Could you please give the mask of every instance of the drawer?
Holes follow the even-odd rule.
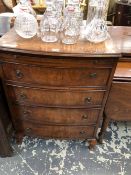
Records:
[[[31,88],[19,86],[13,86],[7,85],[9,97],[12,101],[17,101],[18,103],[31,104],[39,105],[54,106],[86,106],[86,107],[102,105],[102,102],[104,94],[105,91],[101,90],[89,90],[84,88],[78,89],[69,89],[65,90],[55,89],[57,90],[49,89]]]
[[[94,137],[95,127],[91,126],[59,126],[55,126],[49,125],[49,126],[37,124],[37,125],[33,123],[29,122],[25,121],[27,122],[22,121],[24,122],[19,123],[19,130],[22,130],[25,134],[26,135],[33,136],[53,138],[62,138],[79,139],[84,139],[89,138],[87,139]]]
[[[107,117],[113,119],[111,120],[122,121],[131,121],[131,82],[127,82],[113,81],[109,95],[105,109],[105,113]]]
[[[21,120],[26,120],[33,121],[36,123],[48,124],[52,124],[56,125],[57,124],[62,125],[60,124],[69,125],[85,125],[96,124],[97,122],[100,111],[100,109],[76,109],[66,108],[68,109],[62,108],[53,108],[35,107],[23,106],[16,105],[12,105],[13,110],[15,115],[14,114],[14,118],[16,121]]]
[[[12,62],[23,64],[24,63],[25,65],[25,62],[29,64],[42,65],[45,67],[57,67],[74,68],[79,68],[88,67],[88,68],[92,67],[107,68],[111,68],[113,67],[115,63],[114,58],[107,58],[101,57],[103,58],[97,57],[98,58],[91,57],[87,59],[87,56],[86,58],[82,57],[72,57],[74,56],[69,57],[55,56],[53,53],[53,56],[35,55],[30,55],[23,53],[25,54],[13,54],[9,53],[9,54],[1,52],[1,61],[2,59],[5,63],[6,61],[9,62],[10,60],[10,64]]]
[[[22,82],[32,84],[37,84],[47,86],[79,86],[77,87],[86,86],[106,86],[111,70],[110,68],[59,68],[49,67],[51,68],[36,66],[29,65],[11,64],[5,63],[4,65],[3,63],[3,68],[6,80],[10,80],[18,82]]]

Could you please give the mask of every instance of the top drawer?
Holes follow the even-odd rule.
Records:
[[[4,62],[3,67],[5,78],[6,80],[10,80],[18,82],[23,82],[31,84],[37,84],[47,86],[106,86],[111,70],[110,68],[83,68],[73,68],[51,67],[47,67],[32,65],[15,64],[9,63],[5,63]]]
[[[4,61],[3,62],[17,63],[21,64],[25,64],[25,63],[29,64],[42,65],[46,67],[57,67],[74,68],[91,67],[108,68],[112,68],[114,65],[116,61],[115,62],[114,58],[94,58],[88,58],[74,57],[70,57],[70,58],[66,56],[67,57],[57,56],[53,56],[35,55],[24,54],[20,53],[22,54],[1,53],[0,59]]]

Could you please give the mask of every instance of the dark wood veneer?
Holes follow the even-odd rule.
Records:
[[[45,86],[54,86],[52,85],[59,86],[85,86],[106,86],[109,77],[110,71],[110,69],[106,68],[80,68],[82,67],[76,68],[59,68],[49,67],[42,67],[29,65],[11,64],[6,63],[4,64],[3,65],[3,69],[5,77],[6,80],[10,80],[20,82],[27,82],[33,84],[39,84]],[[73,60],[74,64],[76,63]],[[87,63],[88,65],[88,60]]]
[[[18,120],[20,120],[19,116],[21,116],[21,121],[22,120],[26,120],[33,121],[36,123],[42,123],[47,125],[49,124],[56,125],[60,124],[58,125],[92,125],[96,124],[101,108],[86,109],[76,108],[69,108],[43,107],[29,106],[21,105],[12,105],[12,110],[16,111],[15,112],[14,119],[16,122],[16,124]],[[37,119],[36,117],[37,115]]]
[[[90,139],[94,138],[95,127],[93,126],[63,126],[45,125],[39,124],[39,125],[35,123],[26,121],[20,121],[19,124],[20,127],[18,128],[19,130],[19,132],[23,132],[23,135],[38,136],[42,138],[53,138],[74,139],[86,139],[86,138]]]
[[[9,94],[9,98],[13,101],[17,101],[20,105],[22,103],[26,104],[30,103],[29,104],[40,106],[44,105],[49,106],[71,106],[84,106],[88,107],[95,106],[100,106],[102,105],[102,101],[104,96],[105,90],[91,90],[88,88],[84,89],[80,88],[76,90],[75,88],[71,89],[72,88],[68,89],[45,89],[36,88],[30,87],[32,88],[26,87],[19,87],[9,86],[7,85],[8,90]]]

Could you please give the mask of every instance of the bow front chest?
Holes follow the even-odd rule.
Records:
[[[89,147],[92,148],[96,142],[96,136],[99,125],[100,127],[100,122],[105,104],[110,88],[111,83],[114,73],[119,54],[115,49],[113,50],[107,47],[107,43],[93,44],[82,41],[75,45],[66,45],[59,43],[51,44],[43,43],[38,37],[27,40],[21,38],[12,30],[0,39],[0,47],[1,77],[6,95],[13,123],[16,133],[16,137],[19,142],[24,135],[35,136],[45,138],[88,139],[90,144]]]

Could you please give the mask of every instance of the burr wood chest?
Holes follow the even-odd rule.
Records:
[[[1,76],[11,114],[14,127],[16,131],[16,137],[19,142],[24,135],[47,138],[85,139],[89,140],[89,147],[92,148],[96,143],[96,137],[106,100],[109,92],[117,61],[121,53],[111,43],[113,48],[110,48],[108,44],[109,41],[98,44],[93,44],[86,41],[81,41],[74,45],[65,45],[59,42],[57,43],[44,43],[37,37],[27,40],[22,39],[16,34],[14,30],[12,30],[0,39],[0,53],[1,51],[0,60],[2,69]]]

